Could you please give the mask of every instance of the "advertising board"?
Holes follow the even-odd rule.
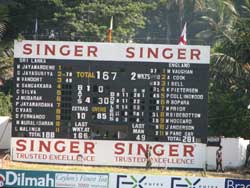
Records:
[[[110,174],[110,179],[112,179],[112,181],[110,181],[110,187],[115,188],[131,188],[135,187],[146,188],[181,188],[185,187],[190,188],[223,188],[225,183],[225,178],[210,178],[196,177],[174,176],[163,176],[140,174]]]
[[[148,142],[124,141],[85,140],[59,139],[24,138],[20,138],[14,137],[12,140],[12,159],[16,161],[36,162],[43,163],[75,164],[84,165],[128,166],[139,167],[144,167],[146,164],[146,159],[145,155],[146,149],[152,146],[152,167],[159,167],[167,168],[171,167],[180,168],[204,168],[205,164],[205,153],[206,145],[199,143],[170,143]]]
[[[30,188],[34,187],[41,188],[97,188],[181,188],[185,187],[200,188],[223,188],[225,185],[225,188],[249,188],[249,180],[229,179],[228,178],[225,182],[225,178],[210,178],[198,177],[174,176],[160,175],[138,174],[106,173],[95,173],[73,172],[58,172],[54,171],[50,172],[46,171],[38,171],[18,170],[2,169],[0,172],[0,188]]]
[[[103,173],[89,173],[61,172],[41,171],[7,170],[0,170],[0,188],[35,188],[33,187],[42,188],[73,188],[71,187],[78,188],[108,188],[109,178],[109,174]]]
[[[250,188],[250,180],[238,179],[226,179],[225,184],[225,188]]]
[[[181,142],[186,143],[206,143],[207,131],[207,98],[209,55],[211,49],[207,46],[190,46],[142,44],[96,43],[53,41],[31,41],[24,40],[15,42],[14,55],[14,83],[13,122],[12,137],[79,139],[114,140]]]

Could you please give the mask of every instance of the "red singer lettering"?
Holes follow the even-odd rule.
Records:
[[[77,45],[75,47],[75,52],[74,50],[75,54],[73,55],[78,56],[82,56],[83,54],[83,46]]]
[[[170,48],[165,48],[162,53],[162,55],[165,59],[169,59],[173,58],[173,56],[172,49]],[[170,51],[170,53],[166,53],[169,51]]]
[[[54,145],[54,147],[55,151],[60,152],[64,152],[65,150],[65,142],[63,141],[56,141]],[[63,146],[60,146],[61,145]]]
[[[26,140],[18,140],[16,143],[16,147],[17,145],[16,150],[19,151],[25,151],[26,149]]]
[[[194,150],[194,146],[190,145],[184,145],[183,151],[183,155],[185,158],[188,154],[190,157],[194,157],[194,152],[193,154]]]
[[[174,145],[169,145],[169,156],[171,157],[175,156],[179,156],[178,151],[178,145],[176,144],[172,144]]]
[[[155,144],[157,145],[154,145],[153,149],[153,153],[157,156],[161,156],[164,155],[164,145],[160,144]]]
[[[48,54],[52,55],[55,55],[55,45],[50,46],[46,44],[45,45],[45,55],[50,55]]]
[[[79,149],[79,142],[77,141],[74,141],[70,142],[70,153],[79,153],[80,152]]]
[[[30,55],[32,52],[32,45],[30,44],[25,44],[23,47],[23,54]]]
[[[134,49],[136,48],[130,47],[126,49],[127,54],[126,57],[129,58],[134,58],[135,54],[134,53]]]
[[[97,47],[95,46],[88,46],[87,49],[88,49],[87,52],[87,56],[89,56],[90,58],[91,54],[95,57],[97,57]]]
[[[186,59],[186,49],[178,49],[178,59]]]
[[[125,144],[123,143],[116,143],[115,146],[115,154],[118,154],[119,155],[124,153],[125,152],[124,148]]]
[[[43,141],[39,141],[39,150],[37,151],[42,152],[45,150],[46,152],[50,152],[51,145],[51,141],[48,141],[47,143]],[[34,140],[31,140],[31,142],[34,142]]]
[[[84,142],[84,153],[88,153],[89,150],[90,154],[94,154],[94,148],[95,146],[93,142]]]
[[[69,45],[62,45],[60,48],[60,54],[64,56],[68,56],[70,54],[70,50],[68,49],[69,47]],[[64,50],[65,49],[67,50]]]
[[[196,56],[196,60],[200,60],[200,55],[201,53],[199,49],[191,49],[191,60],[195,59]]]

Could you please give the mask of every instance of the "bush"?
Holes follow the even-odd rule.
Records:
[[[4,93],[0,92],[0,116],[11,116],[12,109],[12,105],[11,100],[12,102],[12,96],[10,94],[6,95]]]

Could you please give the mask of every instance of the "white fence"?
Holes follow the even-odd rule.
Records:
[[[246,149],[249,142],[249,140],[245,140],[242,138],[222,138],[221,141],[223,157],[223,167],[226,168],[238,168],[244,165],[246,157]],[[207,165],[208,169],[215,169],[216,167],[216,150],[219,148],[217,147],[207,147],[207,155],[206,159],[207,161]]]

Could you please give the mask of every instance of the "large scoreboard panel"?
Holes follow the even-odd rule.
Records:
[[[15,90],[13,107],[13,137],[55,138],[76,139],[93,139],[158,141],[175,142],[206,142],[207,132],[207,97],[208,77],[209,47],[201,46],[148,45],[144,44],[117,44],[45,41],[22,41],[15,43]]]

